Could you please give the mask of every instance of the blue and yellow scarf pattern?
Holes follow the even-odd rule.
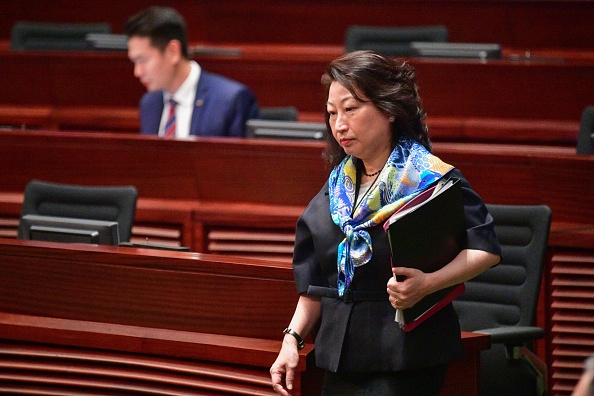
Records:
[[[360,203],[353,211],[357,181],[356,159],[348,155],[339,165],[334,168],[329,177],[330,212],[334,223],[340,227],[346,236],[338,247],[338,290],[340,297],[350,285],[354,274],[354,268],[367,264],[373,255],[371,238],[366,229],[381,224],[394,212],[404,204],[430,186],[454,167],[446,163],[427,151],[421,144],[409,139],[402,139],[392,152],[380,174]]]

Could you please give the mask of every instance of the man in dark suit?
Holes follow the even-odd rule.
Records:
[[[241,137],[245,136],[245,124],[248,119],[259,118],[258,104],[251,90],[242,84],[222,76],[204,71],[199,64],[189,58],[185,23],[183,17],[174,9],[166,7],[151,7],[132,16],[125,25],[125,32],[128,37],[128,57],[134,64],[134,74],[149,91],[140,100],[140,131],[144,134],[157,134],[161,136],[181,138],[189,136],[226,136]]]

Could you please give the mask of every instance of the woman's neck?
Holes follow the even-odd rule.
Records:
[[[363,182],[375,179],[379,174],[385,165],[390,155],[391,151],[387,151],[387,153],[382,153],[382,155],[376,156],[371,160],[369,161],[361,159],[361,170],[362,182]]]

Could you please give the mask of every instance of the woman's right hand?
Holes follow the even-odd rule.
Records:
[[[297,345],[295,338],[289,335],[284,338],[281,350],[276,360],[270,368],[270,372],[273,390],[278,394],[284,396],[289,396],[293,388],[295,373],[295,369],[297,366],[299,361],[299,357]]]

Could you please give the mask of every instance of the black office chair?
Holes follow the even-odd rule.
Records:
[[[109,24],[104,23],[84,24],[39,23],[35,22],[19,21],[12,26],[10,46],[11,50],[85,50],[93,48],[87,40],[87,34],[94,33],[99,33],[106,34],[111,32],[111,28]]]
[[[410,45],[411,42],[448,42],[448,31],[447,27],[442,25],[411,27],[393,27],[359,26],[355,25],[348,28],[345,35],[345,51],[350,52],[358,50],[372,50],[388,56],[413,56],[417,53]]]
[[[544,329],[535,326],[537,305],[546,253],[551,220],[551,209],[544,205],[486,205],[495,220],[495,230],[502,247],[502,262],[466,283],[466,292],[452,303],[459,316],[462,330],[491,334],[492,349],[481,352],[481,373],[480,396],[498,395],[544,395],[547,391],[547,365],[532,352],[533,341],[544,336]]]
[[[594,106],[588,106],[584,108],[581,119],[579,132],[578,137],[576,150],[577,154],[584,155],[590,155],[594,154]]]
[[[33,180],[27,184],[24,193],[24,198],[21,213],[21,219],[26,215],[39,215],[59,217],[117,221],[120,241],[125,242],[130,240],[138,193],[136,188],[132,186],[89,186],[62,184]],[[22,238],[24,231],[20,222],[18,232],[18,238]]]
[[[281,106],[279,107],[260,107],[260,119],[267,120],[290,121],[298,121],[298,111],[296,107],[292,106]]]

